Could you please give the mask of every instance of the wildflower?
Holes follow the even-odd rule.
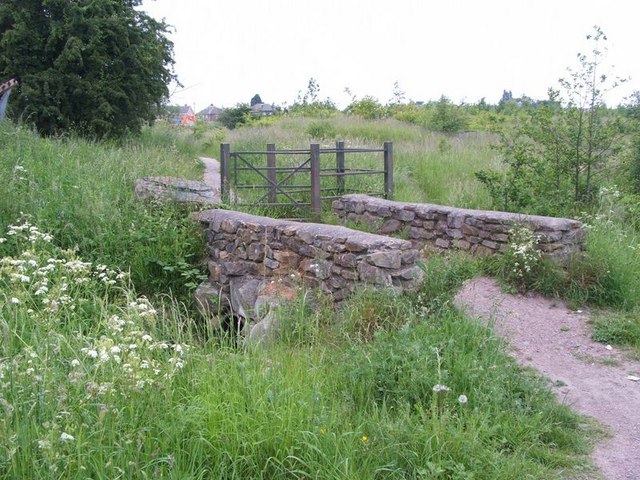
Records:
[[[458,397],[458,401],[459,403],[464,405],[465,404],[468,402],[468,399],[466,395],[462,394]]]
[[[98,357],[98,353],[96,350],[92,349],[91,350],[87,349],[82,349],[81,351],[84,353],[86,353],[86,355],[92,358],[96,358]]]
[[[71,366],[74,367],[78,367],[80,365],[80,361],[77,359],[73,359],[71,362]]]
[[[367,437],[369,436],[363,435],[360,439],[363,444],[366,444],[369,438]]]
[[[38,443],[38,448],[45,450],[51,448],[51,445],[49,441],[45,439],[46,440],[38,440],[37,445]]]
[[[21,302],[18,298],[14,297],[12,297],[10,301],[12,301],[10,302],[17,305],[21,304]]]
[[[442,392],[446,392],[450,390],[450,388],[445,385],[440,384],[436,384],[432,389],[433,391],[437,393]]]
[[[75,438],[71,435],[65,432],[62,432],[60,436],[60,441],[63,442],[70,442],[75,440]]]

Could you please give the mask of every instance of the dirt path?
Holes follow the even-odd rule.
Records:
[[[199,160],[204,164],[205,168],[203,179],[204,182],[211,186],[215,193],[217,198],[218,203],[220,200],[221,185],[220,178],[220,166],[219,162],[215,159],[206,157],[199,157]]]
[[[634,381],[633,377],[640,377],[640,363],[625,360],[621,353],[614,348],[592,341],[587,313],[571,311],[561,302],[544,298],[538,295],[526,296],[503,293],[495,281],[487,278],[477,278],[467,282],[455,298],[456,306],[471,315],[490,322],[497,333],[509,339],[515,358],[523,365],[535,368],[549,378],[552,388],[561,402],[571,406],[580,413],[594,417],[607,427],[612,436],[596,445],[593,455],[594,461],[607,480],[625,480],[640,479],[640,381]]]

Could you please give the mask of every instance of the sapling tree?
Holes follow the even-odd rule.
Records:
[[[605,43],[607,39],[601,28],[596,26],[591,34],[586,36],[592,46],[590,54],[577,54],[578,66],[574,69],[568,69],[568,76],[559,80],[560,90],[549,89],[549,100],[542,102],[529,102],[524,108],[524,114],[514,128],[502,133],[499,148],[507,168],[504,172],[490,171],[477,172],[476,176],[487,187],[497,206],[506,210],[526,210],[544,214],[567,214],[588,205],[595,199],[597,191],[597,175],[606,170],[610,160],[622,146],[620,120],[608,110],[604,100],[607,93],[626,80],[610,76],[603,65],[606,52]]]

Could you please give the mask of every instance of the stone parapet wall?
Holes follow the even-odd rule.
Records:
[[[215,209],[198,213],[194,216],[205,227],[209,261],[209,284],[223,295],[228,295],[232,281],[239,277],[256,277],[261,278],[276,277],[299,278],[307,285],[318,287],[331,294],[336,301],[340,301],[355,289],[356,285],[365,283],[405,290],[417,287],[422,279],[422,271],[415,265],[420,252],[408,241],[352,230],[341,226],[301,223],[256,216],[233,211]]]
[[[429,245],[444,249],[455,248],[481,255],[491,254],[504,251],[508,245],[511,228],[518,224],[527,224],[538,238],[538,246],[546,255],[563,262],[571,255],[584,249],[584,229],[581,223],[570,219],[527,215],[503,212],[462,209],[438,205],[396,202],[362,195],[346,195],[333,202],[333,210],[344,221],[351,221],[366,224],[376,229],[377,233],[385,235],[393,234],[406,236],[418,248]]]

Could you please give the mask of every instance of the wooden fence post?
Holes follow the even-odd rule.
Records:
[[[224,143],[220,147],[220,166],[221,188],[221,201],[226,204],[229,204],[230,196],[230,181],[229,174],[230,152],[230,144]]]
[[[384,142],[384,180],[385,198],[391,200],[393,199],[394,190],[393,181],[393,142]]]
[[[321,210],[320,167],[320,148],[319,144],[310,144],[310,156],[311,198],[311,214],[313,222],[320,222]]]
[[[276,178],[276,153],[275,155],[276,148],[275,144],[267,144],[267,166],[268,168],[267,172],[267,176],[269,183],[269,196],[268,194],[269,203],[273,204],[277,203]]]
[[[344,175],[345,169],[345,161],[344,142],[340,141],[336,143],[336,179],[337,195],[344,195],[345,185]]]

